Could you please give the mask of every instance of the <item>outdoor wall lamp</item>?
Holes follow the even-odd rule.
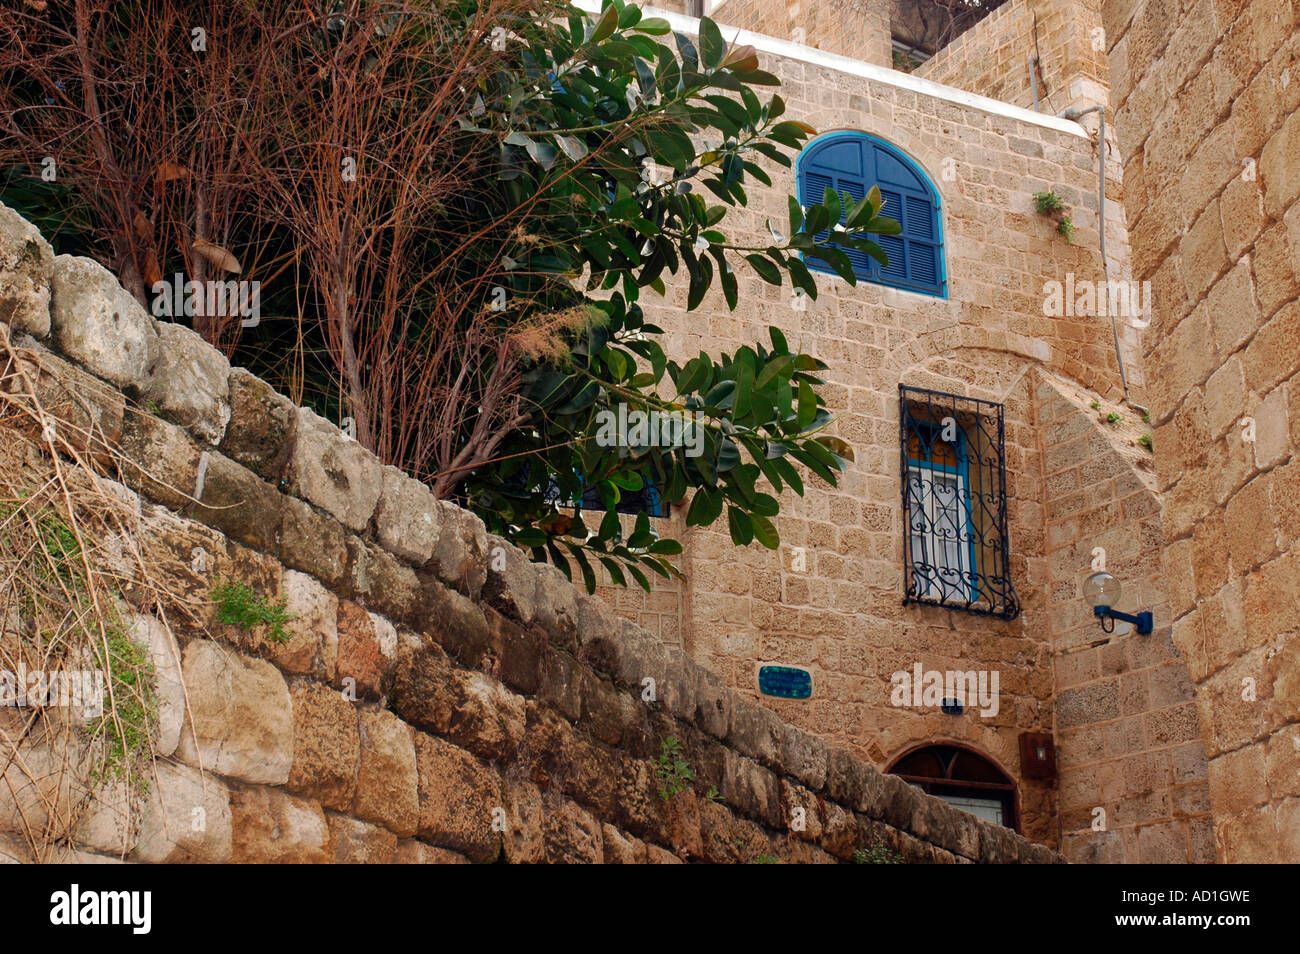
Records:
[[[1103,571],[1092,574],[1086,579],[1084,585],[1085,596],[1093,608],[1094,614],[1099,618],[1104,632],[1110,633],[1114,631],[1116,620],[1132,623],[1138,635],[1147,635],[1153,632],[1153,614],[1147,611],[1132,615],[1117,611],[1111,608],[1118,602],[1122,592],[1122,584],[1112,575]]]

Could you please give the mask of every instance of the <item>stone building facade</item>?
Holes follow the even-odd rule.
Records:
[[[1108,315],[1054,315],[1044,302],[1049,284],[1127,279],[1131,275],[1118,152],[1109,148],[1106,200],[1107,272],[1102,268],[1098,237],[1096,116],[1077,123],[1026,108],[1026,51],[1032,50],[1035,12],[1047,84],[1057,108],[1105,101],[1105,54],[1094,49],[1095,5],[1019,1],[1004,5],[910,75],[887,67],[871,34],[850,45],[805,25],[801,45],[791,30],[841,5],[807,0],[800,7],[757,0],[725,0],[710,12],[731,40],[734,26],[782,25],[769,36],[740,32],[782,82],[789,113],[825,133],[862,132],[900,151],[933,186],[941,219],[944,286],[939,296],[819,273],[815,303],[740,272],[740,306],[730,313],[718,293],[688,316],[683,286],[647,308],[668,334],[670,356],[725,351],[766,338],[769,324],[829,364],[827,395],[837,434],[854,445],[856,461],[837,489],[811,485],[807,497],[781,494],[780,549],[736,548],[724,529],[685,528],[682,512],[668,518],[686,549],[680,561],[688,582],[650,594],[607,588],[611,602],[792,722],[861,754],[879,769],[906,771],[908,756],[933,747],[961,747],[990,762],[1015,789],[1009,824],[1079,861],[1213,861],[1214,855],[1204,739],[1187,665],[1170,635],[1174,616],[1162,569],[1161,497],[1140,408],[1147,403],[1140,318],[1118,323],[1127,399]],[[904,601],[909,547],[900,462],[900,385],[999,404],[1003,407],[1010,575],[1021,610],[1013,620]],[[979,669],[1000,674],[1000,703],[996,715],[893,704],[894,673]],[[1081,588],[1100,552],[1127,590],[1119,609],[1154,611],[1154,634],[1102,633]],[[785,224],[785,196],[799,193],[798,173],[773,166],[771,190],[753,187],[749,207],[728,217],[732,241],[765,241],[767,222]],[[812,674],[812,698],[797,701],[759,694],[757,672],[766,665],[796,667]],[[1020,745],[1035,732],[1055,742],[1056,770],[1049,778],[1026,778]],[[1063,198],[1076,228],[1070,243],[1036,210],[1033,195],[1046,190]],[[990,74],[984,50],[1009,45],[1018,51]],[[682,16],[673,25],[691,33],[694,21]]]
[[[1187,664],[1195,689],[1209,763],[1208,774],[1218,856],[1222,861],[1293,862],[1300,859],[1300,594],[1297,582],[1300,482],[1300,349],[1300,202],[1300,44],[1294,0],[1105,0],[1102,6],[1119,132],[1135,275],[1153,285],[1153,321],[1143,339],[1163,510],[1163,551],[1175,645]]]

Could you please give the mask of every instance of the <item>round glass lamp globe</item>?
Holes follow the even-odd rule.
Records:
[[[1119,580],[1105,571],[1092,574],[1087,578],[1084,584],[1084,595],[1092,607],[1100,606],[1114,607],[1119,601],[1122,591],[1122,586]]]

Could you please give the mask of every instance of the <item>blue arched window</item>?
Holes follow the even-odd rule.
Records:
[[[902,234],[895,236],[871,236],[888,255],[889,266],[882,266],[858,250],[845,249],[858,278],[875,283],[946,298],[939,195],[921,169],[901,151],[875,137],[855,132],[837,132],[818,138],[803,151],[797,163],[798,199],[805,206],[822,202],[828,186],[841,193],[847,191],[857,202],[873,184],[878,185],[885,201],[882,214],[901,222]],[[809,268],[834,273],[829,265],[809,254],[806,260]]]

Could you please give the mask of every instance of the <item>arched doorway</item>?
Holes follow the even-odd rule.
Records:
[[[926,792],[982,819],[1018,830],[1016,784],[990,760],[971,749],[949,743],[924,746],[911,750],[895,760],[889,771]]]

